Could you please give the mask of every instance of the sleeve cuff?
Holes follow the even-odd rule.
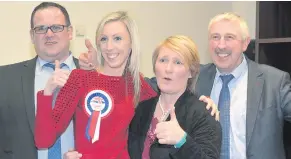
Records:
[[[185,132],[184,136],[182,138],[179,142],[174,145],[175,148],[180,148],[181,147],[186,143],[187,133]]]
[[[52,109],[52,105],[53,95],[44,95],[44,91],[43,90],[39,91],[38,90],[37,97],[37,109],[38,111],[40,107],[41,111],[46,111],[47,113],[47,110],[51,111]]]

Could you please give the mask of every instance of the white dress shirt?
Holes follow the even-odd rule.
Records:
[[[231,97],[230,106],[230,159],[246,159],[246,121],[247,99],[247,94],[248,72],[248,68],[247,61],[243,55],[243,60],[241,64],[231,73],[234,77],[228,84],[230,91],[230,99]],[[218,105],[219,96],[222,86],[222,79],[218,76],[222,75],[217,68],[216,76],[214,80],[213,87],[211,93],[211,99]]]

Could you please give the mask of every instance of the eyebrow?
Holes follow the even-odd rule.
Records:
[[[182,58],[178,56],[179,57],[172,57],[172,59],[177,60],[182,60],[180,61],[184,60]],[[165,56],[160,56],[160,58],[169,58],[169,56],[167,55],[163,55]]]
[[[236,34],[232,33],[227,33],[223,35],[232,35],[236,36]],[[211,33],[213,34],[209,34],[212,35],[221,35],[218,33]]]
[[[236,36],[236,34],[231,33],[227,33],[224,35],[231,35]]]
[[[116,33],[112,35],[110,36],[122,36],[121,33]],[[106,36],[108,35],[102,34],[99,35],[102,36]]]

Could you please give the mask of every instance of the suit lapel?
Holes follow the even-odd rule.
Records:
[[[26,62],[23,69],[21,78],[22,82],[24,99],[27,117],[29,122],[29,124],[33,134],[34,134],[34,128],[35,116],[35,112],[34,93],[34,88],[35,72],[35,68],[37,56],[35,58]]]
[[[252,136],[253,131],[257,116],[258,108],[260,103],[263,87],[264,83],[263,74],[259,69],[257,64],[252,61],[248,60],[248,79],[247,98],[247,104],[246,123],[246,146],[247,150]]]
[[[37,57],[35,57],[35,58],[26,62],[23,69],[21,78],[22,82],[24,99],[25,103],[26,112],[29,123],[31,129],[33,134],[34,134],[35,120],[35,109],[34,88],[35,74],[35,70]],[[79,67],[78,59],[77,59],[73,57],[74,63],[75,61],[76,68],[80,68]]]
[[[199,98],[201,95],[210,96],[214,80],[216,73],[216,68],[214,64],[210,64],[208,65],[201,66],[201,71],[198,78],[196,85],[196,91],[195,91]]]

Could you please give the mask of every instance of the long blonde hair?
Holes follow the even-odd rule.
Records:
[[[127,28],[128,31],[130,36],[131,42],[131,52],[126,64],[124,72],[124,75],[127,75],[128,70],[133,80],[134,90],[134,102],[135,106],[138,104],[140,96],[140,89],[141,85],[139,72],[140,66],[139,68],[140,58],[140,46],[139,39],[138,30],[137,26],[135,22],[132,18],[128,16],[127,12],[123,11],[115,11],[117,12],[112,12],[106,15],[101,21],[98,26],[96,33],[96,45],[98,52],[101,52],[101,50],[98,38],[102,32],[104,27],[108,22],[117,21],[123,22]],[[104,59],[101,54],[98,54],[97,60],[103,67],[104,63]]]

